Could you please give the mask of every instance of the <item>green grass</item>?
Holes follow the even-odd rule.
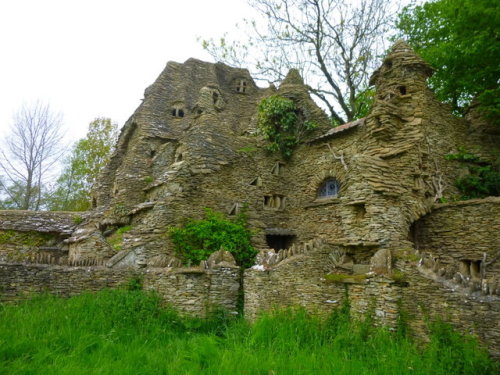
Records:
[[[444,324],[436,325],[430,344],[421,350],[409,338],[364,324],[350,322],[346,308],[337,310],[330,318],[322,320],[309,315],[302,310],[284,310],[263,316],[252,325],[218,311],[211,319],[204,320],[182,317],[174,311],[163,307],[156,296],[139,291],[114,290],[82,295],[65,300],[45,295],[16,305],[0,305],[0,374],[226,374],[231,375],[356,374],[495,374],[494,365],[474,342],[457,334]]]

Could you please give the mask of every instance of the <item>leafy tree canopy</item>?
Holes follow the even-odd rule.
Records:
[[[71,154],[61,175],[58,179],[56,184],[56,188],[48,199],[50,210],[56,210],[82,211],[90,208],[91,198],[91,190],[97,180],[99,173],[109,160],[113,150],[118,135],[117,125],[108,118],[97,118],[89,124],[88,132],[85,138],[79,140],[74,146]]]
[[[497,123],[500,115],[500,90],[498,86],[500,75],[500,3],[495,0],[438,0],[419,5],[406,6],[399,15],[396,25],[404,39],[428,62],[437,70],[429,82],[440,99],[451,103],[455,111],[459,112],[475,98],[478,98],[484,113]]]

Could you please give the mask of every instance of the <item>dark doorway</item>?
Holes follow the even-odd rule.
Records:
[[[269,247],[277,251],[291,247],[295,239],[295,235],[266,235],[266,241]]]

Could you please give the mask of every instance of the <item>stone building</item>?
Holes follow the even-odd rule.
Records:
[[[402,309],[412,312],[414,330],[425,334],[425,316],[443,316],[461,329],[478,335],[498,357],[500,344],[500,284],[498,280],[500,268],[500,197],[443,204],[440,198],[458,194],[453,182],[467,171],[457,162],[444,157],[463,147],[492,163],[498,155],[499,134],[472,111],[466,119],[453,116],[449,107],[437,101],[425,83],[433,70],[402,41],[397,42],[371,79],[377,93],[369,116],[332,129],[326,115],[311,99],[299,74],[292,70],[278,88],[260,89],[246,70],[190,59],[183,64],[169,62],[156,81],[146,89],[143,102],[123,127],[114,155],[102,174],[93,197],[93,210],[86,213],[54,213],[0,212],[0,228],[4,238],[18,239],[0,243],[0,282],[4,299],[17,298],[23,293],[44,287],[66,294],[120,284],[134,273],[143,274],[145,286],[157,289],[164,298],[184,311],[203,315],[209,306],[219,305],[235,310],[240,287],[244,289],[246,317],[253,318],[261,311],[277,306],[301,305],[319,313],[328,313],[348,297],[353,313],[361,317],[370,312],[377,322],[393,327]],[[174,256],[167,229],[181,224],[185,218],[202,218],[205,207],[233,216],[246,206],[254,246],[260,250],[255,265],[242,274],[232,261],[220,252],[199,267],[184,268]],[[294,101],[302,117],[320,125],[303,139],[288,161],[266,151],[266,142],[257,130],[257,106],[263,98],[277,94]],[[119,250],[110,243],[122,227]]]

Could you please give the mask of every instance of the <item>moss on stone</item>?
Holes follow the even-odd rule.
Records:
[[[112,235],[110,235],[106,240],[111,247],[117,252],[121,251],[123,247],[123,237],[125,233],[129,232],[132,228],[133,227],[129,225],[118,228]]]
[[[56,235],[52,233],[48,233],[32,231],[22,232],[24,231],[8,230],[0,230],[0,244],[5,244],[21,246],[33,247],[37,247],[41,246],[46,245],[56,240]]]

